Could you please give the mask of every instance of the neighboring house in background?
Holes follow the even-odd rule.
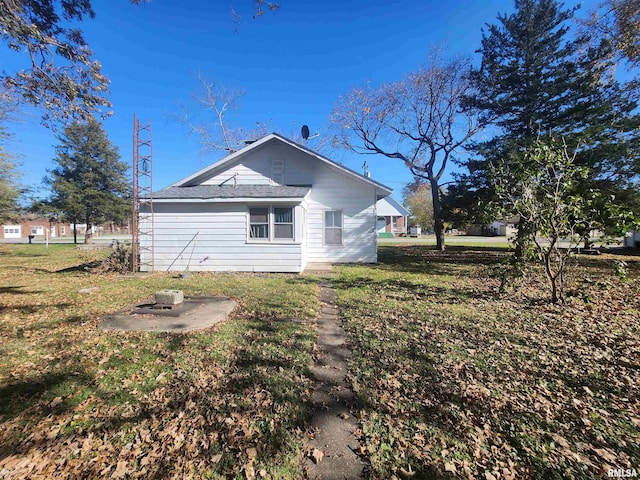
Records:
[[[376,201],[391,194],[391,189],[275,133],[266,136],[162,190],[153,193],[153,225],[149,225],[148,214],[141,204],[140,231],[153,229],[153,234],[140,237],[140,264],[146,269],[149,264],[156,270],[291,272],[301,272],[315,263],[377,262]]]
[[[377,219],[376,228],[378,235],[385,234],[392,234],[393,236],[407,233],[407,219],[410,213],[404,207],[391,196],[387,196],[377,201],[376,206]]]
[[[468,235],[489,236],[512,236],[517,234],[517,226],[519,222],[519,216],[515,216],[504,219],[497,220],[489,224],[472,224],[467,227],[466,232]]]
[[[73,236],[72,227],[69,223],[61,222],[40,217],[31,219],[21,219],[17,221],[5,223],[0,231],[0,238],[9,239],[14,239],[27,238],[30,236],[37,238],[56,238]]]
[[[490,235],[503,236],[514,236],[517,232],[517,226],[520,218],[516,216],[509,218],[495,221],[488,226],[489,232]]]

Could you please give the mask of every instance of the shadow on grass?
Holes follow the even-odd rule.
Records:
[[[391,268],[403,271],[422,271],[435,268],[435,265],[444,265],[448,264],[459,265],[492,265],[503,259],[510,250],[506,248],[492,246],[482,247],[452,246],[443,251],[437,251],[435,247],[423,245],[400,245],[398,246],[385,246],[379,247],[378,254],[379,268],[387,269]]]
[[[84,273],[91,272],[91,270],[98,268],[103,263],[100,261],[93,261],[95,262],[90,262],[77,265],[54,271],[53,273],[70,273],[75,272],[73,273],[79,272]]]
[[[6,286],[0,287],[0,294],[5,294],[3,293],[20,295],[27,294],[37,294],[43,292],[40,290],[21,290],[29,287],[22,285],[15,286]]]
[[[43,257],[47,257],[50,255],[47,253],[43,253],[12,251],[0,251],[0,258],[1,256],[12,257],[21,257],[30,258]]]
[[[392,279],[377,280],[367,277],[357,277],[353,278],[339,278],[331,280],[336,289],[371,288],[375,291],[383,292],[387,295],[396,295],[397,300],[416,301],[430,301],[439,303],[454,304],[460,304],[471,300],[490,299],[494,299],[496,295],[495,291],[491,290],[481,291],[477,289],[472,290],[467,288],[450,286],[446,287],[417,283],[410,281],[392,278]],[[432,269],[422,273],[435,273]]]
[[[247,327],[239,332],[228,354],[228,361],[222,364],[202,362],[197,349],[203,346],[190,335],[160,335],[152,346],[140,344],[135,357],[145,359],[149,353],[153,358],[136,363],[136,372],[144,372],[160,357],[167,366],[168,384],[153,384],[144,396],[130,396],[127,388],[122,388],[118,375],[118,368],[126,369],[132,365],[122,357],[110,368],[110,362],[83,369],[84,359],[71,354],[59,356],[54,361],[62,368],[0,387],[0,422],[9,428],[1,436],[0,459],[8,455],[29,456],[33,451],[50,452],[56,456],[69,437],[82,444],[83,439],[108,439],[114,446],[113,451],[102,451],[101,455],[115,465],[120,449],[120,438],[125,443],[142,431],[149,432],[145,443],[159,452],[144,478],[166,478],[178,475],[175,464],[184,459],[198,458],[198,463],[226,478],[233,478],[247,459],[246,447],[259,445],[258,458],[268,463],[289,451],[292,443],[304,431],[311,407],[305,375],[311,356],[312,330],[297,324],[279,320],[273,322],[247,321]],[[105,465],[84,461],[80,464],[61,466],[58,475],[75,467],[74,475],[84,478],[99,478]],[[178,450],[167,439],[176,437],[176,431],[195,432],[204,440],[195,454],[188,441]],[[35,436],[29,434],[37,429],[28,427],[52,421],[63,426],[55,436],[41,431]],[[78,404],[92,397],[100,398],[108,405],[122,408],[99,408],[93,415],[91,404],[77,411]],[[104,371],[111,372],[116,368],[114,386],[103,385]],[[219,452],[224,456],[216,463],[209,460]],[[94,455],[101,442],[97,441],[89,452]],[[72,413],[82,418],[70,423]]]
[[[61,303],[49,305],[36,304],[20,305],[8,306],[4,305],[0,305],[0,315],[4,312],[12,311],[16,311],[22,314],[33,314],[38,312],[46,308],[53,307],[59,309],[63,309],[72,306],[72,303]]]
[[[64,383],[73,380],[73,383],[88,385],[92,384],[92,379],[83,372],[66,372],[49,373],[33,379],[23,382],[13,383],[0,387],[0,416],[4,422],[9,420],[35,405],[42,400],[43,395],[49,393]],[[63,402],[53,408],[47,405],[42,405],[40,414],[44,417],[53,412],[60,413],[71,408]]]
[[[320,285],[323,281],[315,275],[309,275],[303,274],[305,275],[299,275],[286,279],[286,283],[295,285],[299,284],[308,285]]]

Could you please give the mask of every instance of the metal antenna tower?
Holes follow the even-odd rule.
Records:
[[[154,270],[154,216],[152,192],[152,135],[151,122],[142,126],[134,113],[133,146],[133,206],[132,229],[132,253],[133,259],[132,264],[133,272]]]

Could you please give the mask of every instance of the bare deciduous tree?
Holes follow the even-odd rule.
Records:
[[[444,226],[442,212],[440,182],[452,157],[483,126],[474,110],[461,110],[461,103],[474,87],[468,75],[471,65],[467,58],[444,59],[437,53],[433,53],[427,63],[416,71],[405,75],[401,80],[375,88],[369,85],[353,89],[341,98],[332,113],[331,120],[338,130],[337,140],[344,146],[358,153],[379,155],[400,160],[416,176],[428,180],[431,189],[437,248],[444,251]]]
[[[244,90],[229,88],[199,73],[196,76],[200,86],[192,95],[199,109],[199,113],[192,113],[186,106],[182,106],[181,121],[188,127],[190,132],[198,136],[204,154],[220,150],[231,152],[237,151],[246,145],[246,141],[258,139],[266,134],[268,130],[266,122],[256,122],[255,127],[248,129],[232,125],[227,114],[237,108],[237,101],[245,94]]]
[[[589,18],[583,22],[586,28],[584,34],[590,37],[592,45],[600,41],[605,40],[611,43],[619,57],[625,58],[634,67],[640,66],[640,3],[636,0],[604,0],[597,10],[593,10]]]

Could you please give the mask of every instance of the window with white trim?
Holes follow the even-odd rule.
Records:
[[[293,208],[289,207],[274,207],[273,211],[274,233],[274,239],[283,240],[281,239],[294,240],[294,215]]]
[[[250,221],[250,228],[249,235],[251,239],[260,239],[269,240],[269,207],[253,207],[249,209]]]
[[[60,235],[62,236],[66,234],[66,228],[63,226],[61,226],[60,229]]]
[[[343,224],[342,211],[325,211],[324,226],[324,243],[327,245],[341,245],[343,238]]]
[[[293,241],[295,237],[294,207],[271,207],[249,207],[249,229],[248,236],[250,241]]]

